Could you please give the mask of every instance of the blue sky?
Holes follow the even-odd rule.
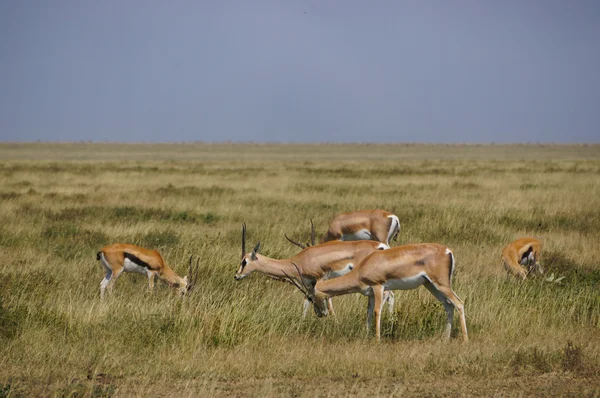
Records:
[[[9,0],[0,2],[0,141],[83,141],[166,142],[197,141],[346,142],[600,142],[600,1],[571,1],[345,1],[120,1]]]

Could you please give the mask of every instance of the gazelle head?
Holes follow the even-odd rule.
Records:
[[[298,267],[295,263],[292,263],[296,269],[300,280],[303,286],[301,286],[292,278],[286,274],[288,281],[300,290],[308,301],[313,304],[313,308],[315,313],[318,317],[323,317],[328,315],[327,299],[317,297],[314,285],[307,286]]]
[[[527,268],[527,274],[534,274],[538,273],[542,274],[545,272],[541,266],[536,260],[534,251],[532,247],[531,247],[523,254],[519,263]]]
[[[258,258],[257,254],[259,253],[260,249],[260,242],[258,242],[250,253],[246,253],[246,227],[245,222],[242,227],[242,249],[241,260],[239,268],[234,277],[235,280],[239,281],[258,269],[258,264],[257,262]]]

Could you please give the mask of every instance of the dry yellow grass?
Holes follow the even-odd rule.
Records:
[[[292,396],[521,395],[600,395],[600,145],[553,146],[535,145],[246,145],[240,144],[140,145],[80,144],[0,144],[0,396],[41,395],[108,396],[141,395]],[[378,207],[395,212],[402,222],[399,243],[438,242],[453,248],[458,266],[453,288],[465,302],[471,342],[441,341],[445,316],[442,306],[424,289],[398,293],[395,314],[384,316],[381,345],[364,336],[365,297],[348,295],[335,300],[338,319],[301,318],[301,295],[291,287],[257,275],[238,283],[232,279],[239,261],[241,222],[247,222],[250,241],[262,240],[265,254],[275,257],[291,256],[297,250],[283,238],[285,232],[306,241],[312,216],[320,234],[337,212]],[[104,274],[94,255],[103,244],[122,241],[159,249],[168,263],[182,274],[190,254],[201,258],[201,286],[182,302],[165,286],[158,285],[154,294],[147,293],[145,277],[127,274],[120,278],[110,299],[99,302],[99,284]],[[506,278],[499,257],[504,244],[525,234],[539,237],[544,243],[542,262],[548,273],[566,277],[559,285],[540,278],[522,283]]]

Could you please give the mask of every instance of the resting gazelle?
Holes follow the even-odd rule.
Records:
[[[360,240],[371,240],[383,243],[389,246],[392,239],[396,240],[400,227],[400,222],[396,215],[380,209],[374,210],[365,210],[343,213],[336,215],[330,223],[326,234],[321,241],[321,243],[337,240],[347,241]],[[315,239],[314,226],[311,219],[311,244],[315,245]],[[290,242],[304,248],[308,246],[294,241],[285,236]]]
[[[523,279],[526,279],[529,274],[533,274],[537,272],[543,274],[544,270],[538,262],[541,252],[542,245],[540,241],[534,238],[530,238],[526,237],[513,241],[504,248],[502,254],[502,258],[504,266],[507,272]]]
[[[370,254],[353,270],[345,275],[335,279],[318,281],[314,287],[305,284],[301,285],[294,279],[289,280],[304,293],[308,300],[313,303],[315,312],[319,317],[328,315],[328,311],[325,301],[331,297],[353,293],[360,293],[369,297],[367,317],[367,328],[369,328],[371,316],[375,314],[376,339],[380,341],[380,334],[381,312],[384,293],[389,290],[409,290],[424,285],[443,305],[447,314],[447,321],[445,331],[446,338],[450,338],[454,309],[459,312],[462,331],[464,342],[468,341],[467,330],[463,303],[451,288],[451,280],[455,265],[453,253],[445,246],[432,243],[399,246],[383,251],[375,251]],[[297,273],[303,272],[298,268]]]
[[[287,281],[290,277],[297,283],[313,285],[318,282],[316,281],[337,278],[349,272],[369,254],[374,251],[390,248],[385,243],[364,240],[347,242],[335,241],[308,247],[289,259],[274,259],[259,254],[260,248],[260,241],[251,252],[246,252],[246,228],[245,223],[242,227],[242,252],[240,265],[234,277],[237,282],[255,272],[259,272],[273,279]],[[385,295],[389,305],[393,307],[393,295]],[[305,301],[303,316],[305,316],[309,303]],[[328,309],[333,310],[330,300],[327,300]],[[301,281],[297,269],[302,273]]]
[[[150,250],[137,246],[129,244],[116,243],[104,247],[97,254],[96,259],[100,261],[105,270],[105,276],[101,283],[100,288],[101,298],[103,298],[106,289],[111,290],[119,276],[124,272],[132,272],[144,274],[148,277],[149,287],[152,290],[154,286],[154,278],[157,277],[176,289],[179,294],[183,295],[193,288],[197,280],[198,274],[198,263],[192,268],[192,257],[190,257],[189,270],[189,281],[188,276],[180,277],[166,264],[158,251],[154,250]]]

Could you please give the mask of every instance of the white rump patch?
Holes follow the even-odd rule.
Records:
[[[139,265],[133,262],[127,258],[125,258],[124,263],[124,271],[127,272],[133,272],[142,274],[147,275],[148,271],[146,267],[139,266]]]
[[[386,290],[409,290],[414,289],[424,284],[426,280],[426,273],[423,271],[414,276],[409,277],[401,279],[391,279],[387,281],[384,285]]]
[[[387,240],[388,244],[392,238],[397,228],[398,232],[400,231],[400,222],[397,216],[395,215],[391,215],[387,217],[393,220],[392,221],[388,233]]]
[[[450,277],[451,279],[454,272],[455,263],[455,259],[453,254],[447,247],[445,253],[450,255],[451,256],[450,273]]]

